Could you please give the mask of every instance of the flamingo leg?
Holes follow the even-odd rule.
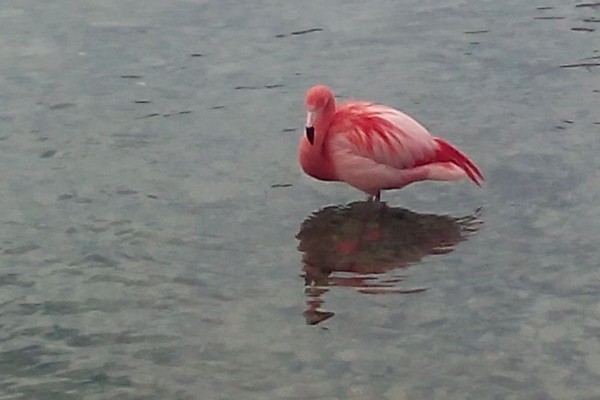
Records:
[[[381,191],[379,191],[374,195],[368,195],[367,197],[367,201],[375,201],[379,202],[381,201],[380,199],[381,195]]]

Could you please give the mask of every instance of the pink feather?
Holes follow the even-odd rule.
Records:
[[[449,142],[433,136],[413,118],[395,109],[379,104],[357,101],[347,102],[336,107],[334,96],[330,88],[320,85],[308,90],[305,102],[309,115],[307,119],[307,131],[314,128],[312,141],[303,136],[300,143],[299,158],[302,169],[308,174],[318,179],[330,181],[343,181],[378,198],[381,190],[388,189],[399,189],[413,182],[427,180],[455,180],[467,177],[480,187],[484,178],[479,168],[463,153]]]

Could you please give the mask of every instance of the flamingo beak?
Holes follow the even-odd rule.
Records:
[[[306,127],[306,135],[307,139],[312,146],[314,143],[314,127]]]
[[[314,133],[315,135],[314,121],[316,116],[314,112],[308,112],[306,126],[306,135],[307,139],[312,146],[314,143]]]

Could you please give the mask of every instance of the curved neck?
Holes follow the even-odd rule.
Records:
[[[313,151],[321,151],[324,142],[328,132],[328,130],[334,116],[336,107],[334,98],[332,96],[320,112],[315,122],[315,141],[313,147],[314,147]]]
[[[304,134],[300,142],[300,163],[304,171],[308,174],[318,179],[325,180],[336,180],[335,173],[331,164],[329,158],[324,149],[325,140],[329,132],[328,131],[334,115],[336,106],[333,96],[319,113],[314,123],[315,135],[313,144],[310,143]]]

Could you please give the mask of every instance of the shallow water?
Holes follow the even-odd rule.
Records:
[[[600,71],[600,6],[594,2],[459,1],[287,2],[229,2],[134,0],[93,2],[21,0],[0,2],[0,165],[3,171],[0,188],[0,398],[97,399],[233,399],[422,399],[591,399],[600,397],[599,195]],[[341,98],[354,96],[400,107],[471,155],[487,176],[487,185],[426,183],[383,194],[392,211],[404,215],[470,216],[481,206],[468,240],[445,240],[446,251],[433,251],[418,241],[410,261],[363,278],[345,270],[307,287],[301,229],[312,216],[364,199],[362,194],[344,185],[312,181],[300,173],[294,156],[303,121],[302,97],[306,88],[317,82],[328,83]],[[399,243],[373,253],[399,259]],[[334,314],[311,326],[307,310]],[[393,293],[363,289],[374,282]]]

